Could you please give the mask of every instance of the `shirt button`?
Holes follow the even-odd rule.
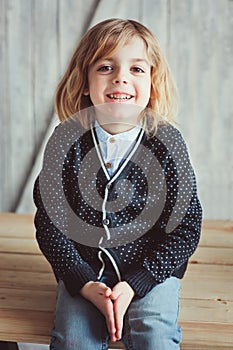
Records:
[[[109,140],[110,143],[115,143],[115,141],[116,141],[114,137],[111,137]]]
[[[112,165],[109,161],[108,163],[107,161],[106,166],[108,169],[112,167]]]
[[[103,224],[105,225],[109,225],[110,224],[110,220],[106,218],[104,219],[103,220]]]

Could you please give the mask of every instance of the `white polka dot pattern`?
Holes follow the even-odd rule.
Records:
[[[163,209],[153,225],[142,220],[135,223],[135,218],[144,208],[148,200],[150,213],[156,212],[160,199],[156,198],[148,198],[148,186],[146,177],[137,162],[138,152],[127,165],[118,178],[111,186],[109,193],[108,204],[110,208],[105,224],[118,229],[116,236],[110,238],[116,241],[116,246],[108,249],[120,270],[122,278],[130,284],[138,296],[143,296],[147,293],[156,285],[172,275],[183,278],[188,259],[196,249],[199,239],[201,227],[202,210],[197,195],[196,185],[194,173],[190,164],[187,148],[179,131],[171,125],[159,127],[156,137],[142,139],[143,146],[150,151],[160,164],[165,181],[161,181],[161,176],[154,172],[152,183],[158,194],[166,184],[166,196],[163,200]],[[37,178],[34,189],[34,200],[38,209],[36,214],[35,221],[37,240],[42,251],[50,263],[57,277],[63,279],[70,294],[75,295],[88,280],[97,280],[98,272],[101,266],[98,256],[98,247],[83,245],[69,238],[66,224],[68,219],[66,211],[59,207],[58,212],[60,221],[64,227],[63,231],[57,229],[46,213],[40,194],[39,182]],[[77,182],[77,176],[83,176],[79,172],[82,159],[93,145],[88,137],[77,140],[65,158],[63,176],[64,191],[70,204],[82,219],[88,221],[94,234],[94,228],[103,226],[101,208],[94,209],[98,204],[90,206],[81,198]],[[104,173],[100,170],[96,177],[96,187],[102,199],[107,180]],[[129,195],[132,199],[129,205],[119,212],[114,211],[114,200],[120,194],[128,205]],[[132,236],[131,241],[125,245],[122,237],[127,234]],[[154,169],[150,162],[142,167],[149,172]],[[138,239],[138,232],[145,231],[146,227],[147,232]],[[128,181],[132,184],[134,191],[128,185]],[[93,198],[89,192],[89,202]],[[50,185],[48,182],[48,191],[50,191]],[[119,186],[118,179],[122,180]],[[80,234],[87,235],[84,231]],[[100,237],[96,237],[97,243]]]

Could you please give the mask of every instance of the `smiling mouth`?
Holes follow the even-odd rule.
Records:
[[[110,98],[110,99],[118,102],[127,101],[133,98],[133,96],[128,94],[107,94],[107,97]]]

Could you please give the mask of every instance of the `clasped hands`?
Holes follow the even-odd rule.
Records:
[[[109,333],[111,341],[115,342],[116,341],[121,339],[122,335],[123,321],[125,313],[131,301],[134,296],[134,292],[130,285],[125,281],[117,283],[112,289],[105,285],[104,283],[100,282],[88,281],[80,291],[80,294],[85,298],[94,304],[100,311],[104,315]]]

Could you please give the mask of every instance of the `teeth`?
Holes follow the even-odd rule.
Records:
[[[109,97],[113,99],[120,100],[127,100],[131,98],[131,96],[129,95],[125,95],[127,94],[122,95],[116,94],[118,95],[110,94],[109,93]]]

